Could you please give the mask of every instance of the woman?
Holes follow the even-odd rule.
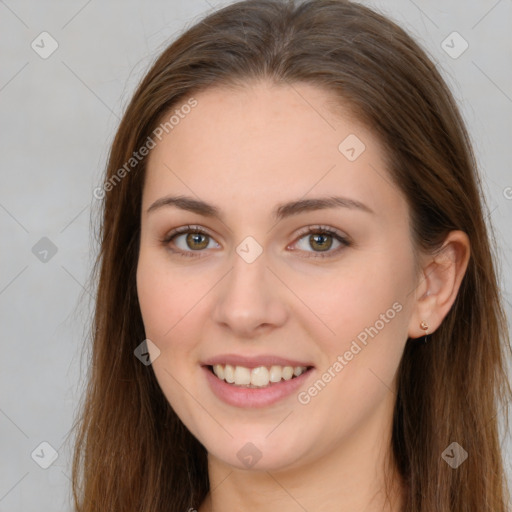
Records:
[[[477,172],[469,139],[452,95],[427,55],[397,25],[359,4],[337,0],[294,2],[258,0],[233,4],[212,14],[188,30],[161,55],[137,89],[117,132],[100,196],[104,196],[92,369],[76,443],[73,486],[77,511],[295,510],[322,511],[506,511],[508,498],[497,430],[497,414],[511,392],[504,368],[505,351],[509,346]]]

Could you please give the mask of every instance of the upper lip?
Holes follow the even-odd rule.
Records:
[[[262,366],[269,367],[273,365],[299,367],[309,367],[313,366],[310,363],[281,357],[273,355],[245,356],[234,354],[224,354],[212,357],[204,361],[203,365],[208,366],[212,366],[216,364],[220,364],[222,365],[229,364],[233,366],[241,366],[249,368],[254,368]]]

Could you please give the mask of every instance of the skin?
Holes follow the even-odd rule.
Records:
[[[349,115],[332,108],[332,96],[313,85],[276,86],[264,81],[248,83],[235,91],[213,87],[194,96],[199,103],[150,153],[142,202],[141,239],[136,286],[147,336],[161,351],[152,366],[163,393],[186,426],[207,449],[211,490],[203,504],[194,504],[200,512],[219,511],[399,511],[402,496],[400,479],[395,476],[389,503],[385,503],[384,471],[390,445],[396,371],[407,339],[425,335],[419,322],[427,321],[430,333],[436,330],[451,307],[467,265],[470,246],[466,235],[458,230],[450,233],[440,256],[420,255],[420,261],[414,259],[407,204],[399,189],[391,183],[383,162],[383,150],[377,138]],[[307,405],[299,402],[295,393],[272,406],[255,409],[230,406],[213,395],[200,364],[209,357],[229,353],[249,355],[271,354],[311,362],[315,368],[299,391],[307,390],[347,350],[362,331],[375,323],[397,302],[402,308]],[[303,212],[276,222],[271,213],[276,205],[290,200],[338,195],[364,203],[372,212],[342,207]],[[156,200],[168,195],[186,195],[215,205],[222,211],[222,220],[168,206],[146,211]],[[333,238],[328,254],[300,228],[327,225],[352,241],[344,247]],[[203,226],[211,235],[190,241],[182,234],[168,244],[161,242],[172,229],[189,224]],[[338,150],[339,143],[354,133],[367,147],[353,163]],[[247,236],[252,236],[264,252],[250,264],[235,251]],[[238,451],[249,441],[261,451],[261,459],[249,469],[237,457]],[[193,257],[181,257],[170,249],[191,253]]]

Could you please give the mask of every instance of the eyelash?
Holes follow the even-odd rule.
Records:
[[[311,226],[300,232],[297,240],[300,240],[306,236],[312,234],[322,234],[334,237],[337,241],[341,242],[341,246],[334,250],[325,251],[325,255],[320,251],[311,251],[315,255],[306,256],[304,257],[321,258],[326,258],[334,255],[344,248],[352,245],[348,238],[345,237],[335,230],[326,226],[319,225],[317,226]],[[202,234],[212,238],[208,231],[200,226],[195,226],[187,225],[173,230],[164,237],[161,242],[164,246],[168,246],[173,239],[182,234]],[[197,257],[195,253],[203,252],[203,250],[195,251],[189,251],[177,250],[168,248],[174,253],[182,257]]]

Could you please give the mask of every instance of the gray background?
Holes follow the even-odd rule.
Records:
[[[135,86],[157,54],[182,31],[212,9],[231,2],[159,0],[145,3],[139,0],[118,1],[76,0],[66,2],[46,1],[0,0],[1,65],[0,70],[1,154],[0,223],[2,238],[0,277],[0,303],[2,334],[0,369],[0,511],[70,511],[70,446],[65,443],[82,390],[87,369],[87,352],[82,356],[85,335],[92,310],[91,292],[86,283],[96,249],[91,226],[98,204],[91,192],[100,184],[108,149],[121,114]],[[512,176],[509,165],[512,155],[512,0],[447,1],[375,0],[366,2],[394,18],[426,47],[440,67],[458,99],[475,144],[476,153],[481,166],[490,215],[499,243],[500,270],[509,320],[511,316],[511,248]],[[446,53],[441,43],[455,30],[468,42],[469,48],[456,59]],[[45,60],[31,48],[32,41],[42,46],[39,34],[45,30],[59,43],[56,51]],[[48,461],[49,450],[38,446],[45,441],[57,450],[59,457],[47,470],[35,463]],[[503,439],[510,476],[512,453],[509,434]],[[447,39],[452,53],[462,50],[460,39]],[[48,238],[58,252],[53,254],[44,238]],[[51,48],[48,38],[40,52]]]

